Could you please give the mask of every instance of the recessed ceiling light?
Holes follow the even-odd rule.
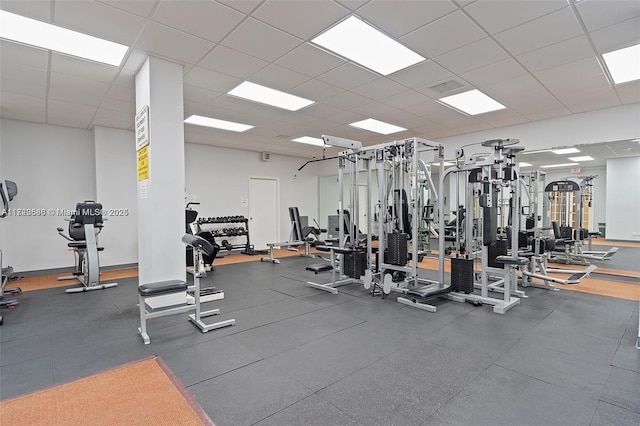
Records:
[[[292,141],[297,142],[313,145],[319,146],[323,146],[325,145],[323,139],[319,138],[311,137],[307,136],[303,136],[292,140]],[[328,145],[326,146],[330,146],[332,145]]]
[[[576,162],[589,161],[594,161],[594,158],[590,156],[580,156],[576,157],[569,157],[569,160]]]
[[[555,164],[549,165],[545,165],[539,167],[543,168],[556,168],[574,166],[579,164],[574,162],[572,163]]]
[[[407,130],[407,129],[391,124],[370,118],[361,121],[348,124],[351,126],[367,130],[385,135]]]
[[[47,49],[77,57],[115,66],[120,65],[129,47],[123,45],[60,27],[0,10],[0,38],[2,38],[37,47]]]
[[[525,162],[519,162],[519,167],[528,167],[532,166],[532,164]]]
[[[640,44],[631,46],[603,54],[603,57],[615,84],[619,84],[640,79]]]
[[[506,107],[475,88],[469,91],[458,94],[440,98],[439,101],[465,113],[471,115],[476,115],[506,108]]]
[[[292,111],[296,111],[314,103],[313,101],[270,88],[246,81],[227,93],[230,95],[256,102],[281,108]]]
[[[553,153],[562,155],[567,154],[579,153],[581,151],[576,148],[564,148],[562,149],[556,149],[552,150]]]
[[[538,150],[528,151],[524,151],[518,154],[521,155],[530,154],[534,154],[546,152],[550,152],[552,150],[548,149],[544,149],[546,150]]]
[[[226,130],[238,132],[242,132],[247,130],[253,128],[254,126],[237,123],[213,118],[196,115],[192,115],[183,121],[189,125],[190,124],[221,129]]]
[[[385,76],[425,60],[425,58],[409,49],[356,17],[352,16],[330,28],[311,40],[314,43]]]

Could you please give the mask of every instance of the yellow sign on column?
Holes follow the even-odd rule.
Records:
[[[145,145],[137,151],[137,161],[138,181],[142,181],[149,178],[149,166],[148,151],[149,145]]]

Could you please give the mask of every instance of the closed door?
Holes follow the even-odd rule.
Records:
[[[250,178],[249,199],[249,222],[251,242],[256,250],[267,248],[267,243],[279,242],[279,217],[278,213],[279,197],[278,182],[277,178],[255,178]]]

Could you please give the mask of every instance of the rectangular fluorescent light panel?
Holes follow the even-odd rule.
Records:
[[[594,161],[594,158],[590,156],[580,156],[576,157],[569,157],[569,160],[576,162],[590,161]]]
[[[530,154],[534,154],[546,152],[550,152],[552,150],[547,149],[545,150],[540,150],[528,151],[524,151],[518,154],[521,155]]]
[[[32,19],[0,10],[0,38],[6,39],[25,44],[54,51],[73,56],[115,66],[120,65],[129,47],[123,45]]]
[[[324,142],[323,139],[319,138],[311,137],[307,136],[303,136],[292,140],[292,141],[302,143],[319,146],[324,146]],[[326,146],[330,146],[332,145],[328,145]]]
[[[439,101],[470,115],[476,115],[506,108],[506,107],[483,93],[476,89],[473,90],[450,96],[438,99]]]
[[[525,162],[519,162],[519,167],[528,167],[532,166],[532,164]]]
[[[407,130],[407,129],[391,124],[377,120],[369,118],[361,121],[348,124],[351,126],[371,131],[377,133],[385,135]]]
[[[247,130],[253,128],[254,126],[237,123],[228,121],[211,118],[202,116],[192,115],[183,121],[188,124],[190,124],[221,129],[226,130],[238,132],[242,132]]]
[[[338,24],[330,28],[310,41],[348,59],[385,76],[425,60],[426,59],[354,16],[351,16]]]
[[[455,163],[445,161],[444,163],[443,161],[443,166],[453,166],[454,164]],[[429,164],[436,166],[438,166],[441,164],[438,162],[433,162]]]
[[[296,111],[314,103],[313,101],[270,88],[246,81],[235,88],[228,92],[228,94],[234,96],[248,100],[285,109],[291,111]]]
[[[615,84],[619,84],[640,79],[640,44],[625,48],[603,54],[603,58],[613,79]]]
[[[567,154],[571,154],[578,153],[581,151],[575,148],[564,148],[562,149],[556,149],[552,150],[553,153],[562,155]]]
[[[574,166],[579,164],[574,162],[572,163],[556,164],[548,165],[544,165],[540,167],[542,168],[556,168]]]

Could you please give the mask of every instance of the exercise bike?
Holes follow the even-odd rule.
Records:
[[[69,241],[68,246],[74,253],[75,259],[75,268],[71,276],[58,277],[58,281],[76,279],[81,283],[82,287],[66,289],[67,293],[83,292],[100,289],[115,287],[118,283],[110,283],[104,284],[100,283],[100,270],[98,253],[104,249],[97,246],[97,236],[101,231],[104,225],[104,220],[102,216],[102,205],[93,201],[77,202],[75,213],[68,219],[69,223],[68,236],[63,233],[63,228],[57,228],[58,233],[64,238]]]

